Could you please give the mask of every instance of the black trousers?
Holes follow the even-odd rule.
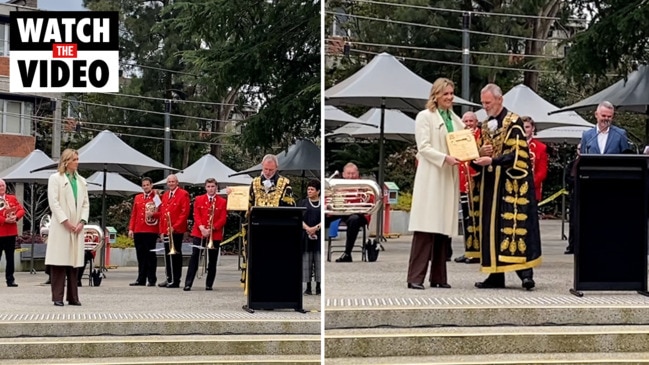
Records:
[[[154,233],[133,233],[136,255],[138,262],[138,274],[136,282],[143,284],[147,281],[151,284],[155,284],[157,280],[156,276],[157,262],[157,257],[156,252],[152,251],[156,246],[158,234]]]
[[[182,270],[182,250],[181,252],[182,245],[183,233],[179,233],[177,234],[173,234],[174,247],[177,253],[173,255],[169,255],[170,249],[169,242],[165,240],[164,244],[166,261],[165,269],[166,277],[167,282],[175,285],[180,283]]]
[[[204,251],[207,253],[207,264],[206,287],[212,287],[215,279],[219,248],[220,241],[213,241],[215,249],[208,249],[202,250],[196,247],[192,247],[192,254],[189,261],[187,274],[186,275],[185,286],[192,286],[198,269],[202,266],[201,257],[201,252]],[[201,238],[193,237],[193,245],[205,247],[207,244],[207,240],[202,240]],[[202,258],[204,261],[205,257]]]
[[[346,232],[346,236],[345,253],[351,255],[353,248],[359,232],[362,227],[368,224],[368,223],[364,215],[353,214],[348,216],[335,216],[325,217],[325,227],[329,227],[330,223],[338,219],[345,223],[347,228]]]
[[[15,282],[14,274],[15,268],[14,260],[14,256],[16,240],[16,236],[4,236],[0,238],[0,259],[4,252],[6,262],[5,275],[7,284]]]

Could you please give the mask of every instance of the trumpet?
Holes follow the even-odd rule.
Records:
[[[325,180],[324,198],[325,206],[325,214],[330,215],[372,214],[380,207],[382,196],[382,191],[377,183],[371,180],[353,179],[334,179],[339,174],[337,170],[329,179]]]
[[[208,221],[208,227],[210,231],[209,237],[207,239],[206,250],[212,250],[216,248],[213,243],[213,239],[212,234],[214,214],[215,206],[213,201],[210,207],[210,211]],[[198,278],[201,279],[203,273],[207,272],[208,260],[208,252],[202,249],[200,253],[205,255],[202,261],[202,268],[199,272]],[[205,251],[204,254],[202,251]]]

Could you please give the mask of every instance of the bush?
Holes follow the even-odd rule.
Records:
[[[134,246],[134,240],[125,235],[118,235],[114,244],[111,244],[111,247],[116,248],[133,248]]]
[[[31,243],[31,237],[30,233],[24,233],[23,235],[17,236],[16,241],[16,246],[20,248],[20,244],[27,244]],[[35,234],[34,237],[34,243],[44,243],[43,237],[39,234]]]
[[[403,192],[404,193],[400,192],[399,191],[398,202],[395,206],[392,206],[392,210],[398,210],[403,211],[410,212],[411,208],[412,200],[412,195],[411,193]]]

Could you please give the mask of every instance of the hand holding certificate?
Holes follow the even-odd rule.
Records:
[[[249,186],[237,186],[235,187],[228,187],[229,190],[227,200],[227,204],[226,209],[229,211],[247,211],[249,202]]]
[[[449,133],[446,137],[449,155],[458,159],[463,162],[473,160],[479,157],[479,154],[476,141],[472,131],[467,129],[465,129]]]

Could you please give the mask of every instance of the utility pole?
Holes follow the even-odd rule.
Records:
[[[164,131],[164,164],[170,167],[170,138],[171,140],[170,122],[171,100],[167,99],[165,100]],[[168,170],[164,170],[165,178],[169,175],[170,171]]]
[[[463,50],[462,55],[462,86],[461,97],[466,100],[469,100],[470,94],[470,76],[470,44],[469,33],[471,13],[469,12],[463,12],[462,31],[462,46]],[[469,106],[462,106],[462,115],[469,110]]]
[[[50,102],[53,103],[54,109],[54,116],[52,134],[52,150],[51,155],[53,160],[57,161],[60,157],[61,149],[61,122],[62,114],[61,101],[58,99],[54,99]]]

